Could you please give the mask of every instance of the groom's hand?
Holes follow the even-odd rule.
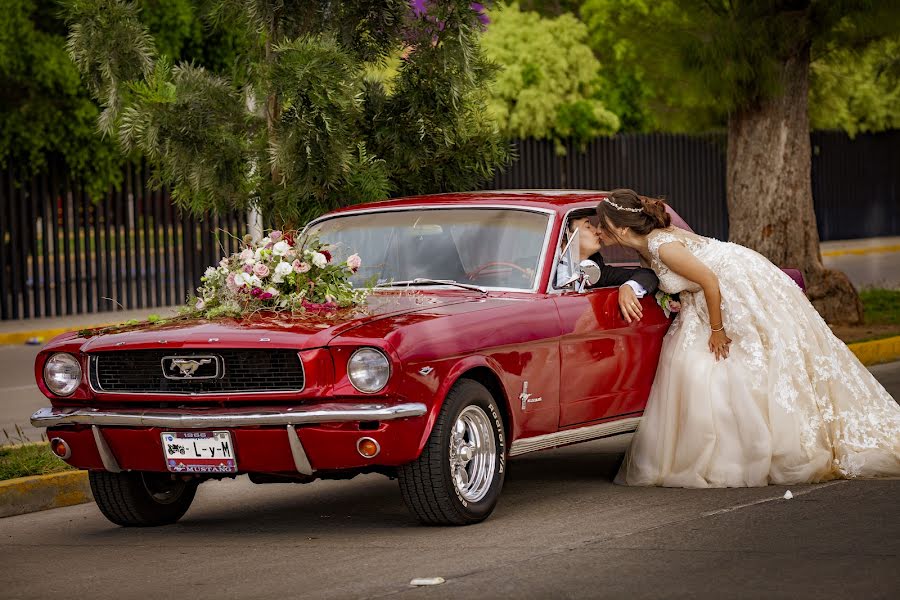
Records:
[[[627,284],[624,284],[619,287],[619,295],[618,297],[619,307],[624,319],[630,324],[634,321],[640,320],[642,316],[642,307],[632,287]]]

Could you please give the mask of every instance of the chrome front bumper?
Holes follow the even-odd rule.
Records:
[[[383,421],[422,416],[428,411],[426,405],[421,403],[408,403],[395,405],[373,404],[348,404],[331,403],[315,405],[287,407],[275,410],[219,409],[182,409],[177,412],[164,409],[129,410],[125,409],[108,410],[97,408],[43,408],[31,415],[31,424],[36,427],[51,427],[73,425],[140,427],[161,427],[177,429],[228,428],[250,426],[291,426],[308,424],[362,421]]]

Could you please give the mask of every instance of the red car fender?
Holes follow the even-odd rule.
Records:
[[[503,397],[497,398],[497,390],[492,390],[505,422],[506,427],[505,438],[505,444],[508,451],[510,434],[513,430],[513,413],[510,409],[508,393],[501,377],[502,369],[497,361],[489,357],[478,355],[470,355],[457,360],[448,366],[439,364],[436,370],[441,378],[429,411],[426,415],[426,420],[421,437],[417,445],[417,456],[421,455],[430,436],[448,393],[456,383],[468,373],[475,369],[487,369],[495,379]]]

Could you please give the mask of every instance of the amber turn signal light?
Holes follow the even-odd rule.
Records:
[[[71,449],[67,443],[61,438],[53,438],[50,442],[51,451],[57,456],[62,459],[68,459],[71,455]]]
[[[380,446],[376,440],[368,437],[362,437],[357,442],[357,449],[361,456],[365,458],[374,458],[380,451]]]

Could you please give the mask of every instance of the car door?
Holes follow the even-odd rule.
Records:
[[[631,328],[618,313],[618,288],[601,288],[580,293],[572,291],[563,292],[555,300],[561,324],[560,359],[559,427],[566,427],[599,420],[629,412],[633,407],[628,406],[626,391],[630,384],[627,372],[629,350],[638,327]]]

